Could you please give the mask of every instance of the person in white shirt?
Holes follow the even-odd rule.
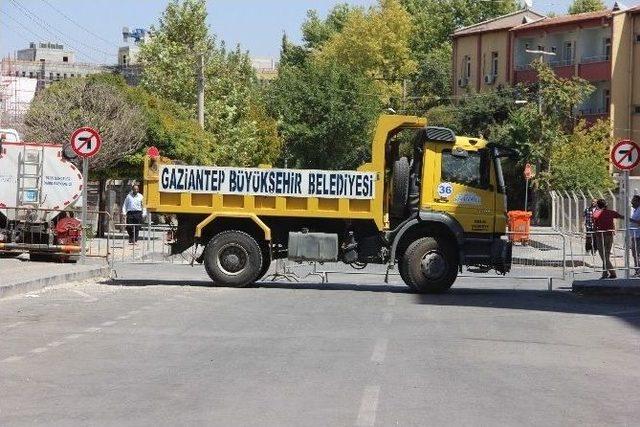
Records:
[[[130,193],[126,197],[122,208],[122,212],[126,217],[126,222],[127,226],[126,228],[129,238],[129,243],[134,244],[138,239],[140,225],[142,222],[143,216],[146,216],[146,209],[144,206],[143,196],[139,192],[139,188],[137,185],[133,185]]]

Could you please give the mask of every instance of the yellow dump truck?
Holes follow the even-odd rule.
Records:
[[[477,138],[456,136],[451,129],[428,126],[425,119],[413,116],[383,115],[378,119],[371,147],[371,160],[353,171],[282,169],[269,167],[247,168],[181,165],[154,153],[144,158],[144,192],[148,211],[176,215],[178,222],[171,253],[179,253],[197,244],[205,247],[199,259],[216,286],[248,286],[265,275],[273,259],[287,258],[297,261],[340,261],[362,269],[367,263],[397,265],[403,281],[416,292],[443,292],[451,286],[464,265],[506,273],[511,267],[511,245],[504,237],[506,226],[506,196],[500,158],[514,156],[512,151]],[[412,138],[399,138],[410,131]]]

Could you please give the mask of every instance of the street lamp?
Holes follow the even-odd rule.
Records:
[[[525,49],[525,53],[540,55],[540,58],[541,62],[543,61],[545,56],[556,56],[556,52],[549,52],[542,50],[538,49],[538,50]],[[538,103],[539,113],[542,114],[542,105],[541,88],[539,88],[538,91]]]
[[[525,49],[525,52],[530,54],[539,55],[542,63],[545,56],[556,56],[556,52],[548,52],[541,49],[534,50],[530,49]],[[539,81],[538,94],[538,108],[540,116],[542,116],[542,104],[541,85]],[[543,142],[542,141],[543,125],[544,121],[541,120],[540,124],[541,126],[541,135],[539,143]],[[538,170],[540,170],[540,161],[537,162]],[[528,190],[528,179],[527,181],[526,187]],[[525,200],[525,207],[527,204],[527,200]],[[537,217],[537,208],[536,210],[536,219]],[[534,200],[536,200],[534,192]],[[527,198],[528,194],[525,197]]]

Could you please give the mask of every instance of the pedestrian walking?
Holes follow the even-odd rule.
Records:
[[[129,243],[135,244],[138,239],[140,225],[144,216],[146,216],[146,209],[144,206],[144,200],[142,194],[140,194],[138,185],[133,185],[130,193],[127,195],[123,204],[122,211],[126,218],[126,228],[129,238]]]
[[[614,219],[624,219],[624,216],[613,210],[608,209],[606,201],[600,198],[597,202],[597,208],[593,213],[593,220],[596,232],[596,239],[595,237],[596,248],[603,262],[603,273],[601,279],[610,278],[614,280],[617,276],[610,259],[613,243],[613,239],[615,228]]]
[[[597,199],[593,198],[591,202],[591,205],[584,210],[584,223],[586,236],[585,241],[585,252],[592,255],[595,251],[594,237],[595,227],[593,219],[593,214],[597,207]]]
[[[634,195],[631,200],[631,203],[633,210],[630,220],[630,233],[631,249],[634,261],[635,271],[634,276],[636,277],[640,276],[640,258],[639,254],[640,248],[640,195]]]

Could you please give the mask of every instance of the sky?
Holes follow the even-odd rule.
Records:
[[[75,51],[79,62],[116,63],[117,48],[122,45],[122,27],[137,28],[147,28],[156,23],[169,0],[0,0],[0,53],[5,56],[28,46],[29,42],[49,41],[63,44]],[[284,31],[292,41],[299,41],[301,37],[300,27],[309,9],[316,9],[323,17],[332,6],[345,0],[213,0],[208,0],[208,23],[219,40],[225,40],[228,46],[234,46],[239,43],[243,50],[248,50],[253,58],[278,58],[280,42]],[[572,0],[533,0],[533,8],[544,13],[550,12],[565,13]],[[375,5],[376,0],[347,0],[351,5]],[[622,2],[628,5],[639,4],[640,0],[628,0]],[[614,1],[606,0],[606,4],[610,7]],[[497,0],[477,0],[482,1],[501,1]]]

